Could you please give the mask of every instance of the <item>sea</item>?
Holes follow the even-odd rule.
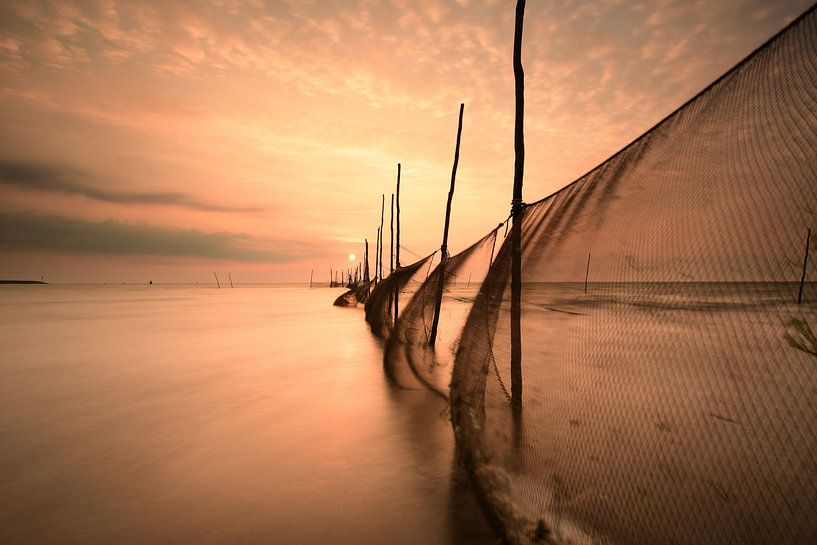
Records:
[[[321,287],[262,285],[223,287],[196,285],[48,285],[0,285],[0,542],[6,545],[267,544],[487,544],[496,542],[457,462],[450,419],[445,402],[432,392],[395,388],[383,375],[383,344],[369,332],[361,308],[342,308],[331,305],[342,290]]]

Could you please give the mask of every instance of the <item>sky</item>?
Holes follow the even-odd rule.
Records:
[[[514,6],[512,0],[321,0],[153,2],[4,0],[0,12],[0,279],[40,279],[55,282],[211,282],[213,272],[238,282],[307,282],[313,268],[316,281],[328,281],[330,268],[348,267],[350,252],[360,257],[367,237],[373,259],[382,195],[386,194],[385,247],[388,262],[389,206],[400,162],[402,261],[406,264],[440,247],[460,103],[465,103],[462,143],[448,246],[454,252],[464,248],[508,217],[513,177],[513,76],[511,64]],[[536,201],[581,176],[663,118],[807,9],[811,0],[528,0],[523,41],[526,107],[524,200]]]

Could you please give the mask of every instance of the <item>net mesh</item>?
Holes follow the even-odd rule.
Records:
[[[510,307],[511,235],[505,240],[475,300],[460,339],[451,389],[452,417],[459,453],[494,525],[509,543],[748,543],[781,544],[817,543],[817,340],[817,288],[813,258],[804,267],[808,230],[817,227],[817,20],[813,8],[759,50],[622,151],[556,194],[525,207],[521,228],[522,294],[521,304],[522,410],[513,410],[507,393],[511,362]],[[806,274],[801,304],[797,303],[802,273]]]
[[[460,253],[446,259],[444,267],[438,265],[414,294],[402,310],[386,345],[384,362],[387,375],[399,386],[406,388],[426,387],[447,399],[454,357],[464,323],[480,285],[487,274],[495,250],[497,228]],[[444,290],[440,310],[440,316],[434,348],[429,347],[438,291],[442,288]]]
[[[334,302],[334,306],[350,307],[354,307],[360,304],[365,304],[374,285],[373,281],[360,282],[357,286],[348,290],[336,298]]]
[[[425,280],[429,272],[435,252],[409,265],[400,267],[382,281],[378,282],[370,292],[365,304],[365,315],[373,333],[384,339],[388,339],[394,325],[394,314],[395,298],[397,298],[398,313],[407,304],[414,293]]]

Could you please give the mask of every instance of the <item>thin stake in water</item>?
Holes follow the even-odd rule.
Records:
[[[585,295],[587,293],[588,283],[589,271],[591,254],[589,252],[588,255],[586,270],[586,274],[584,287],[584,291]]]
[[[216,272],[213,273],[217,284],[217,286],[220,290],[220,284],[218,278],[216,274]]]

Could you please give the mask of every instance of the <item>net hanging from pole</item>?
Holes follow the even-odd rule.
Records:
[[[375,283],[371,280],[360,283],[353,288],[348,290],[336,298],[334,302],[334,306],[351,307],[357,306],[359,304],[365,304],[374,284]]]
[[[435,310],[436,295],[440,287],[442,271],[438,264],[400,312],[398,321],[386,343],[384,363],[385,372],[396,385],[406,388],[428,388],[447,399],[454,355],[464,323],[479,288],[489,269],[497,237],[497,228],[455,256],[448,257],[444,267],[443,296],[440,312],[440,321],[435,349],[429,346],[431,328]]]
[[[515,417],[505,386],[510,383],[510,236],[503,244],[476,297],[459,340],[451,388],[452,421],[461,458],[493,524],[508,543],[575,543],[784,544],[817,543],[817,304],[814,258],[804,259],[808,230],[817,226],[817,18],[814,7],[745,60],[624,149],[564,189],[524,208],[522,228],[522,409]],[[398,330],[403,337],[414,331],[401,319]],[[802,304],[796,304],[803,276]]]
[[[394,294],[398,292],[398,304],[400,309],[404,308],[426,277],[430,263],[436,253],[435,252],[409,265],[400,267],[387,277],[375,285],[370,292],[365,304],[365,315],[373,333],[381,338],[386,339],[390,336],[394,323]]]

